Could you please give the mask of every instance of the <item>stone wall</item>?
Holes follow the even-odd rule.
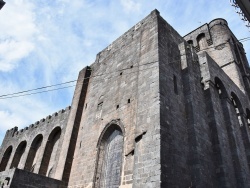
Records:
[[[0,186],[3,188],[22,188],[27,187],[46,188],[66,188],[66,185],[62,182],[58,180],[52,179],[47,177],[32,173],[27,171],[14,168],[13,168],[0,173]]]
[[[90,66],[92,71],[86,98],[86,103],[82,114],[82,118],[76,146],[76,150],[69,182],[69,187],[83,187],[102,186],[102,181],[103,171],[109,168],[104,169],[100,167],[103,162],[103,144],[112,132],[116,130],[120,130],[123,137],[122,164],[118,172],[120,174],[119,181],[120,187],[132,187],[132,185],[158,187],[160,186],[160,142],[159,138],[160,134],[159,121],[159,95],[158,46],[158,31],[157,20],[158,12],[154,11],[148,16],[128,31],[97,55],[96,62]]]
[[[201,71],[201,75],[203,78],[202,82],[204,85],[204,90],[205,94],[210,127],[214,153],[216,153],[214,161],[217,166],[216,171],[218,178],[219,185],[223,186],[248,187],[250,182],[248,177],[249,175],[249,149],[250,145],[249,138],[249,126],[247,122],[247,109],[249,109],[249,100],[246,94],[241,91],[233,82],[205,52],[199,56]]]
[[[12,168],[16,168],[23,169],[39,174],[51,177],[54,177],[55,171],[58,165],[57,157],[61,150],[62,143],[62,139],[65,133],[66,125],[70,111],[70,106],[65,109],[55,113],[52,115],[38,121],[30,126],[18,131],[17,127],[7,131],[0,151],[0,170],[3,171]]]
[[[160,134],[161,146],[160,150],[161,154],[161,187],[172,187],[176,186],[181,187],[188,187],[190,184],[190,170],[187,165],[188,161],[188,142],[185,112],[185,102],[184,98],[187,97],[183,91],[181,60],[181,52],[179,49],[179,44],[184,42],[183,38],[162,18],[158,17],[159,31],[159,74],[160,78],[159,82],[160,86]],[[182,181],[178,181],[181,176]]]

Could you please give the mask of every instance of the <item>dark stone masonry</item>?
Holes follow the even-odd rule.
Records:
[[[97,55],[94,63],[80,71],[71,106],[35,123],[21,130],[16,127],[7,131],[0,150],[0,185],[4,188],[8,187],[19,188],[25,187],[58,188],[164,188],[170,187],[177,188],[245,188],[250,187],[250,105],[249,101],[250,93],[250,71],[243,46],[232,33],[224,19],[216,19],[207,24],[201,26],[183,37],[178,34],[160,15],[159,11],[155,10],[145,18],[134,26]]]

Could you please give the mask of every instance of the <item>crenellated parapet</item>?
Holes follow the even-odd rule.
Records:
[[[5,137],[13,137],[16,132],[18,132],[18,127],[13,127],[15,128],[12,128],[8,130],[7,131]]]
[[[50,167],[46,162],[46,159],[43,159],[43,155],[42,155],[34,161],[35,160],[33,152],[38,152],[38,149],[41,148],[39,151],[47,153],[52,152],[51,148],[51,144],[55,145],[56,141],[58,141],[55,147],[58,148],[58,153],[60,150],[62,143],[61,143],[63,139],[69,116],[71,111],[71,107],[70,106],[66,108],[47,116],[46,118],[43,118],[28,126],[22,129],[18,130],[18,127],[15,127],[7,131],[0,150],[0,161],[2,161],[0,165],[0,172],[8,169],[17,167],[23,169],[30,171],[33,167],[34,172],[38,173],[41,164],[44,172],[43,175],[46,175],[48,170],[51,170],[52,166],[57,164],[55,158],[51,159]],[[23,157],[21,158],[19,157],[19,153],[22,153]],[[34,165],[35,163],[39,164],[35,169]],[[47,151],[42,151],[44,149]]]
[[[49,115],[45,118],[40,119],[42,120],[37,121],[34,123],[28,126],[23,128],[23,129],[18,130],[18,127],[15,127],[11,129],[7,130],[5,137],[5,139],[9,137],[20,137],[21,134],[26,134],[34,129],[38,129],[45,124],[53,124],[53,122],[58,121],[56,120],[63,118],[67,118],[62,116],[66,115],[67,116],[71,109],[71,106],[68,106],[67,108],[59,110],[59,111],[52,114],[53,115]]]
[[[14,127],[6,131],[6,132],[0,151],[0,157],[4,153],[7,148],[11,146],[11,147],[16,148],[21,142],[26,141],[29,146],[33,140],[36,136],[40,134],[45,136],[49,135],[52,130],[56,127],[60,127],[61,129],[66,125],[71,108],[70,106],[66,108],[47,116],[46,118],[42,118],[42,119],[30,125],[19,130],[18,131],[18,127]]]

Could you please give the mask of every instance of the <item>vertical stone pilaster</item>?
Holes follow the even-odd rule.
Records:
[[[68,181],[72,163],[74,153],[76,145],[76,141],[78,134],[79,127],[81,119],[83,108],[85,103],[85,99],[87,91],[89,79],[90,79],[91,71],[89,67],[85,67],[84,69],[79,72],[79,74],[74,94],[72,102],[72,106],[71,111],[69,116],[65,134],[63,138],[62,147],[61,153],[60,153],[58,161],[58,165],[55,174],[55,179],[57,179],[62,180],[66,182]]]

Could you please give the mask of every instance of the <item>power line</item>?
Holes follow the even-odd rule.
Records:
[[[246,39],[250,39],[250,37],[246,37],[246,38],[239,39],[238,41],[245,40]]]
[[[12,93],[1,95],[0,94],[0,98],[1,100],[3,96],[4,97],[20,94],[29,92],[39,90],[48,88],[62,85],[78,81],[76,80],[73,80],[69,81],[57,84],[50,85],[42,87],[26,90],[18,92]],[[95,75],[95,76],[86,77],[85,79],[88,79],[94,77],[102,76],[107,74],[109,75],[113,73],[123,71],[129,69],[131,69],[131,67],[126,68],[120,69],[119,70],[104,74]],[[150,63],[145,63],[141,65],[138,66],[143,66],[154,63],[155,62],[148,62]],[[137,66],[132,66],[135,67],[139,67]],[[54,88],[52,91],[55,90]],[[37,92],[40,93],[42,92]],[[65,88],[64,86],[63,88]]]
[[[57,88],[44,91],[34,92],[33,93],[21,94],[21,92],[17,92],[18,95],[11,94],[9,95],[4,95],[4,97],[0,97],[0,101],[2,99],[17,98],[16,97],[26,96],[30,95],[43,93],[52,91],[59,90],[67,88],[76,86],[78,84],[74,84],[76,85],[73,85]],[[105,75],[106,74],[99,74],[99,75],[87,77],[83,79],[88,79],[90,78],[97,77]],[[140,71],[145,70],[152,68],[158,67],[156,66],[148,68],[147,68],[140,70],[138,70]],[[151,63],[146,63],[142,65],[146,65],[151,64],[156,62],[149,62]],[[132,69],[130,68],[127,68],[119,70],[119,72],[122,70]],[[133,72],[127,73],[128,74],[129,74],[133,73],[138,72],[138,71],[135,71]],[[88,83],[82,83],[79,85],[83,85]],[[60,84],[54,84],[57,85],[62,85]],[[37,88],[32,91],[39,89]],[[121,75],[117,75],[115,76],[119,76]],[[109,74],[110,76],[110,73],[106,73]],[[125,75],[127,74],[125,73],[124,75]],[[139,66],[134,66],[137,67]],[[142,66],[141,64],[140,66]],[[31,91],[30,89],[29,91]]]
[[[71,83],[76,81],[78,80],[71,80],[73,81],[69,81],[62,83],[51,85],[37,88],[23,91],[18,92],[14,93],[7,94],[3,95],[0,95],[0,97],[2,97],[6,96],[19,94],[28,92],[38,90],[44,89],[57,86],[66,84]]]
[[[78,81],[76,80],[72,80],[70,81],[64,82],[62,83],[45,86],[37,88],[26,90],[18,92],[1,95],[0,94],[0,99],[16,98],[17,97],[30,95],[42,93],[58,90],[64,89],[67,88],[77,86],[75,85],[67,86],[59,88],[52,89],[44,91],[29,93],[28,92],[40,90],[57,86],[68,84],[74,82]],[[119,69],[119,70],[104,74],[98,74],[100,75],[91,76],[83,79],[87,79],[95,77],[102,76],[107,74],[111,75],[110,74],[117,72],[120,72],[129,69],[131,69],[131,67],[127,67],[129,68]],[[244,42],[250,40],[250,37],[246,37],[246,38],[239,39],[238,41],[240,41]],[[150,62],[141,65],[135,66],[134,67],[144,66],[149,64],[156,63],[154,62]],[[208,47],[201,50],[202,51],[213,48],[216,48],[217,46],[212,46],[210,47]],[[181,54],[183,55],[179,55],[171,59],[175,59],[179,57],[188,54]],[[178,62],[181,60],[174,60],[176,61],[171,61],[171,63]],[[229,42],[226,42],[219,45],[217,45],[219,46],[223,45]],[[27,93],[28,94],[23,94],[23,93]],[[217,49],[213,49],[215,50]],[[22,95],[19,95],[20,94]]]
[[[59,90],[67,88],[77,86],[75,85],[70,85],[72,86],[67,86],[59,88],[52,89],[44,91],[36,92],[25,94],[15,96],[5,97],[1,97],[0,99],[17,98],[15,97],[18,97],[25,96],[37,94],[48,92],[52,91]]]

